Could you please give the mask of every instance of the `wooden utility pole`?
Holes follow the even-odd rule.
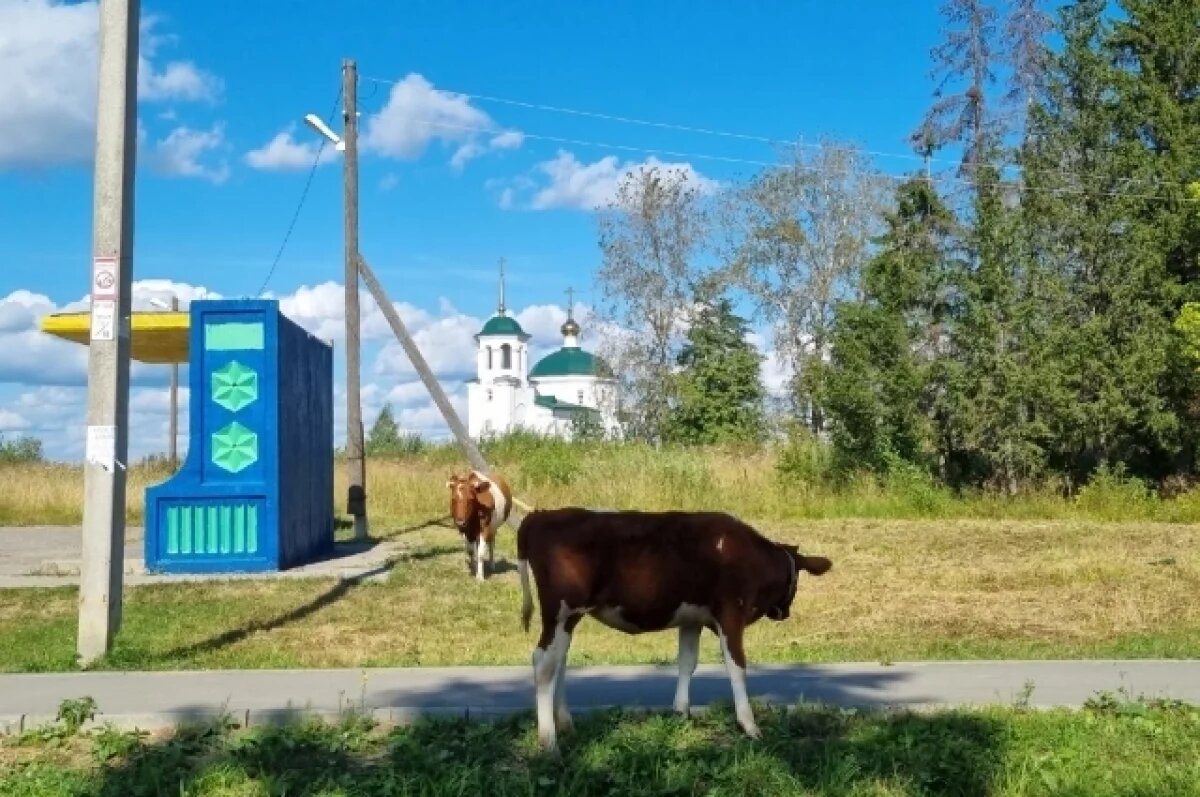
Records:
[[[84,472],[84,495],[77,651],[80,664],[87,667],[109,651],[113,637],[120,628],[122,608],[131,319],[131,298],[136,139],[136,102],[140,0],[102,0],[99,5],[99,58],[94,179],[90,341],[88,359],[87,433]]]
[[[178,403],[179,369],[178,363],[172,363],[171,370],[169,400],[170,406],[168,455],[172,468],[178,468],[178,452],[177,448],[178,426]],[[178,312],[180,308],[178,297],[173,295],[171,305],[172,312]]]
[[[357,92],[357,69],[354,60],[344,59],[342,66],[344,109],[344,144],[345,260],[344,267],[345,301],[347,429],[346,450],[348,481],[347,511],[353,518],[355,540],[365,540],[368,534],[367,506],[365,488],[364,428],[362,418],[360,386],[361,380],[360,316],[358,270],[359,215],[358,209]]]

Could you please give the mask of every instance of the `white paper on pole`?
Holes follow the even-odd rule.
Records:
[[[91,339],[99,341],[110,341],[114,339],[116,320],[116,302],[112,300],[97,300],[92,303],[91,318]]]
[[[115,457],[115,425],[88,425],[87,432],[85,454],[86,462],[97,465],[110,472],[114,469]]]

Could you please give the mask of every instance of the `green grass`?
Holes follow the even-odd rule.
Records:
[[[1173,795],[1200,795],[1200,708],[1099,699],[1083,710],[1027,711],[1019,707],[890,714],[815,707],[788,710],[757,708],[764,739],[752,741],[740,734],[726,705],[695,719],[614,711],[579,715],[574,734],[562,738],[559,756],[539,754],[529,713],[487,724],[455,720],[422,720],[411,726],[383,728],[355,716],[329,724],[311,720],[242,731],[220,724],[182,728],[168,736],[148,737],[108,730],[79,734],[62,729],[0,743],[0,796],[23,797],[38,795],[137,797],[164,794],[198,797],[245,795],[515,795],[835,795],[897,797],[904,795]]]
[[[769,536],[833,558],[835,568],[823,577],[803,579],[789,621],[755,623],[746,636],[751,663],[1004,658],[1192,658],[1200,651],[1200,525],[1004,521],[841,521],[763,524]],[[437,526],[400,536],[402,556],[385,582],[357,584],[327,580],[226,581],[129,587],[126,596],[123,625],[111,654],[100,666],[109,669],[278,668],[527,664],[538,632],[521,632],[512,532],[506,529],[498,539],[497,559],[506,569],[481,584],[468,577],[457,532]],[[77,606],[74,587],[0,591],[0,671],[72,670]],[[674,662],[677,647],[674,633],[628,636],[586,620],[580,626],[570,655],[573,664]],[[702,661],[720,662],[715,638],[702,635]]]

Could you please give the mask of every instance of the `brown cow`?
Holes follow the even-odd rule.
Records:
[[[513,504],[511,490],[507,482],[498,473],[484,474],[473,470],[463,477],[451,472],[447,485],[450,490],[451,517],[464,539],[469,573],[474,573],[481,582],[485,577],[484,558],[490,570],[493,564],[495,535],[500,526],[508,519]]]
[[[833,566],[828,558],[801,554],[796,546],[775,543],[727,513],[687,512],[593,511],[575,507],[530,512],[517,530],[518,564],[523,593],[522,624],[527,631],[533,611],[528,572],[536,581],[541,613],[541,633],[533,657],[539,739],[545,749],[554,749],[558,730],[567,731],[573,726],[564,695],[563,679],[572,632],[585,614],[610,627],[630,634],[679,628],[678,681],[673,707],[682,714],[688,713],[690,681],[696,667],[701,629],[708,628],[719,638],[732,689],[738,722],[750,737],[759,735],[745,687],[744,629],[764,616],[780,622],[789,616],[801,571],[820,576]]]

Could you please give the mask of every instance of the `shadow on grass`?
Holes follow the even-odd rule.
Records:
[[[454,526],[450,521],[450,515],[447,514],[422,521],[398,528],[386,530],[378,535],[379,539],[384,540],[391,539],[403,535],[420,531],[432,527],[438,527],[456,530]]]
[[[455,719],[426,719],[407,727],[375,731],[365,720],[349,718],[335,725],[304,721],[237,732],[211,726],[186,729],[173,738],[141,746],[88,779],[80,795],[116,795],[262,793],[298,795],[450,794],[657,795],[713,794],[758,795],[877,793],[936,795],[989,795],[1005,757],[1005,727],[1000,719],[964,714],[851,714],[836,709],[758,710],[764,738],[753,742],[739,733],[728,707],[723,706],[691,721],[664,714],[643,715],[613,710],[579,716],[575,733],[563,738],[559,756],[537,753],[532,719],[528,712],[484,723]]]
[[[273,618],[250,621],[239,627],[231,629],[191,644],[177,647],[151,656],[152,660],[169,662],[188,658],[200,654],[213,652],[242,641],[254,634],[271,631],[304,619],[332,605],[366,582],[383,576],[391,572],[402,560],[398,559],[387,561],[361,573],[339,579],[333,586],[302,604]]]

